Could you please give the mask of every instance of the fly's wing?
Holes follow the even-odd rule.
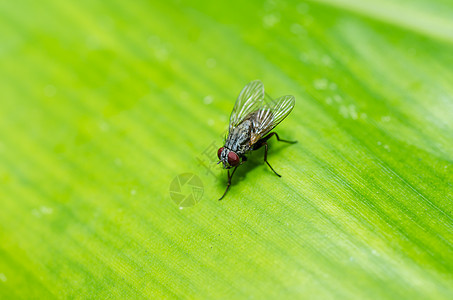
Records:
[[[264,136],[268,133],[274,128],[284,119],[285,119],[292,110],[295,104],[295,97],[291,95],[283,96],[274,100],[273,101],[270,97],[266,95],[265,103],[263,107],[260,108],[256,111],[251,114],[251,118],[253,123],[253,127],[251,137],[251,145],[255,144],[260,138]]]
[[[246,85],[243,89],[239,95],[237,99],[234,107],[231,114],[229,124],[229,131],[230,131],[243,121],[245,117],[254,112],[260,109],[264,104],[264,87],[262,82],[258,80],[255,80]]]

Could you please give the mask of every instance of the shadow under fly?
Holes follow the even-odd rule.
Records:
[[[218,156],[219,160],[218,164],[222,162],[224,169],[227,169],[228,180],[226,190],[219,200],[223,199],[230,187],[232,178],[238,166],[247,161],[246,154],[259,148],[264,147],[264,161],[277,176],[282,177],[273,168],[267,160],[268,146],[267,142],[274,134],[278,141],[289,143],[297,143],[295,141],[282,140],[276,132],[271,132],[281,121],[287,117],[292,110],[295,104],[295,98],[291,95],[283,96],[274,100],[264,93],[264,87],[261,81],[255,80],[246,85],[238,96],[230,117],[229,124],[229,131],[224,146],[218,149]],[[232,172],[230,174],[230,168],[234,168]]]

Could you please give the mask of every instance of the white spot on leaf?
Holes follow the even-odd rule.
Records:
[[[217,64],[216,60],[213,58],[208,58],[206,62],[207,67],[210,68],[214,68]]]
[[[44,92],[47,97],[53,97],[55,96],[57,92],[56,87],[50,84],[44,87]]]
[[[293,23],[290,28],[290,30],[293,34],[300,35],[305,33],[305,29],[301,25],[297,23]]]
[[[330,56],[326,55],[324,55],[321,60],[324,65],[328,66],[332,65],[333,61]]]
[[[301,14],[306,14],[309,10],[309,5],[306,3],[301,3],[297,5],[297,12]]]
[[[204,96],[203,102],[208,105],[209,103],[210,105],[213,101],[213,97],[209,95],[205,97]]]
[[[328,86],[328,80],[324,78],[320,78],[322,79],[316,79],[313,83],[315,89],[320,90],[325,90]]]
[[[39,218],[43,216],[44,215],[49,215],[53,213],[53,208],[44,206],[42,206],[39,208],[32,209],[32,213],[34,216]]]
[[[280,16],[277,14],[267,14],[269,15],[265,15],[262,20],[264,28],[270,28],[275,26],[280,20]]]

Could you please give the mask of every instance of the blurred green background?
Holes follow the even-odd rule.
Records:
[[[18,1],[0,1],[0,299],[60,298],[202,298],[405,299],[453,299],[453,3],[449,0],[407,0],[239,1],[220,3],[213,1]],[[216,151],[222,144],[233,102],[245,84],[258,78],[263,81],[267,92],[274,97],[291,94],[296,97],[296,108],[277,130],[282,138],[299,140],[294,146],[270,142],[269,162],[283,177],[277,178],[262,161],[263,150],[256,151],[235,176],[231,190],[222,202],[217,201],[226,186],[226,172],[216,165]],[[175,203],[170,197],[170,184],[181,173],[194,174],[203,184],[203,196],[194,203]],[[188,196],[193,190],[185,183],[181,193]]]

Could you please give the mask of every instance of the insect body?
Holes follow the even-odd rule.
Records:
[[[225,169],[228,169],[228,181],[226,189],[220,200],[225,196],[231,184],[231,179],[238,166],[247,160],[245,154],[251,151],[256,150],[264,146],[265,148],[264,160],[271,169],[277,176],[281,177],[271,166],[267,160],[267,153],[268,149],[267,140],[275,134],[277,140],[289,143],[296,143],[294,142],[280,139],[278,135],[274,132],[269,132],[278,125],[290,113],[294,106],[295,100],[294,96],[289,95],[273,100],[264,92],[264,87],[261,81],[257,80],[251,82],[244,87],[237,99],[230,117],[229,126],[229,132],[223,147],[218,150],[219,163],[222,162]],[[234,167],[234,169],[230,176],[229,169]]]

